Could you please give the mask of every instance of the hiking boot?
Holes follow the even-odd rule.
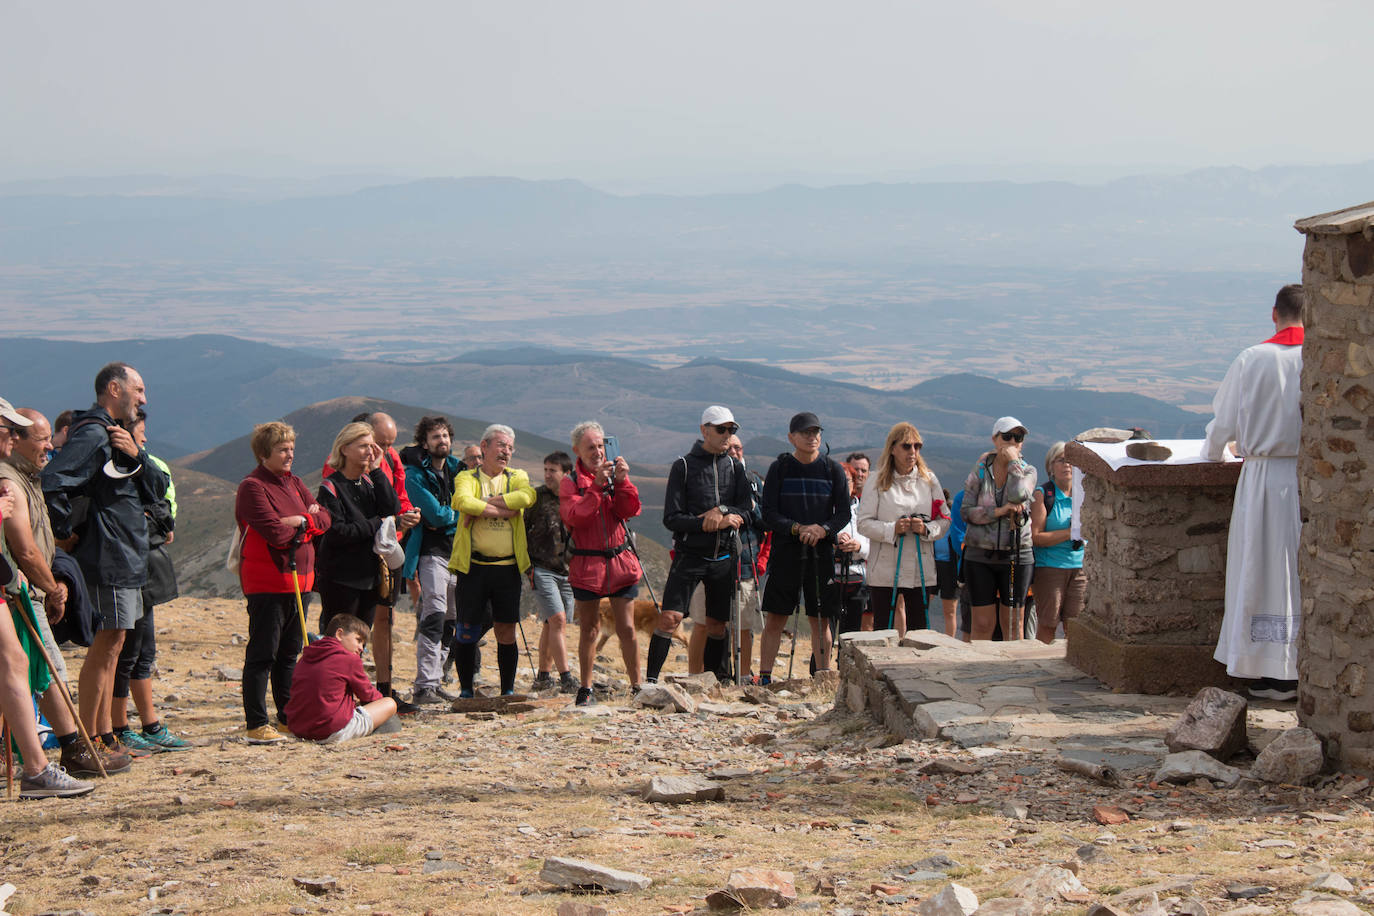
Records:
[[[49,762],[44,769],[32,777],[26,776],[21,777],[20,799],[32,799],[52,797],[74,797],[84,795],[94,791],[95,783],[72,778],[62,767]]]
[[[571,675],[570,671],[561,672],[558,685],[560,694],[574,694],[577,690],[579,685],[576,679]]]
[[[412,702],[408,702],[398,696],[393,695],[392,697],[396,704],[398,716],[405,716],[414,715],[420,712],[422,707]]]
[[[458,697],[461,699],[470,699],[475,697],[474,688],[461,688]]]
[[[142,734],[143,739],[156,745],[164,751],[174,751],[190,749],[193,745],[189,742],[172,733],[168,728],[163,727],[156,734],[150,734],[145,730]]]
[[[99,778],[102,774],[96,759],[87,748],[84,742],[79,741],[62,748],[59,761],[60,765],[67,773],[80,778]],[[125,759],[123,770],[131,766],[131,759]],[[102,753],[101,760],[108,759],[108,755]],[[106,773],[112,772],[107,768]]]
[[[555,683],[550,672],[544,671],[539,671],[536,675],[531,684],[530,689],[536,692],[553,688]]]
[[[597,702],[590,687],[579,687],[576,694],[575,703],[576,706],[596,705]]]
[[[410,702],[419,705],[431,705],[451,703],[455,696],[437,685],[432,687],[417,687],[412,690]]]
[[[115,730],[114,735],[127,749],[131,756],[135,758],[140,758],[149,756],[160,751],[162,748],[134,731],[127,726]]]
[[[283,743],[288,737],[269,724],[265,724],[256,728],[250,729],[246,732],[246,743],[253,745],[265,745]]]
[[[130,769],[133,760],[132,756],[117,739],[114,747],[107,747],[97,738],[96,743],[98,752],[101,756],[107,774],[112,774],[124,772]]]

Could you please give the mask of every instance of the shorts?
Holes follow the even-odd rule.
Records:
[[[338,614],[349,614],[360,619],[371,628],[374,624],[376,609],[379,603],[376,586],[364,590],[317,579],[314,591],[320,596],[321,604],[319,619],[319,632],[321,636],[332,635],[329,631],[329,622]]]
[[[755,634],[762,633],[763,621],[756,598],[759,593],[754,580],[740,580],[739,609],[744,628],[749,632]],[[706,621],[705,588],[699,587],[692,592],[689,618],[694,625],[704,625]]]
[[[320,741],[325,744],[333,744],[365,736],[371,734],[375,727],[372,718],[366,709],[362,705],[355,707],[352,717],[348,723],[342,728]]]
[[[113,586],[91,584],[88,579],[88,594],[95,610],[99,630],[132,630],[137,622],[143,615],[142,589],[138,588],[125,588]]]
[[[546,622],[559,614],[563,614],[567,620],[573,618],[573,593],[567,577],[537,566],[531,566],[533,596],[537,618],[542,623]]]
[[[937,584],[938,594],[941,599],[948,600],[953,600],[958,592],[958,560],[936,560]]]
[[[965,579],[968,585],[971,605],[977,607],[998,604],[1010,606],[1014,603],[1019,606],[1024,606],[1034,572],[1033,564],[1017,563],[1016,568],[1016,601],[1012,602],[1012,565],[1008,563],[993,564],[967,559],[964,564]]]
[[[829,543],[817,544],[815,556],[809,557],[803,554],[799,545],[786,545],[794,549],[784,552],[776,549],[770,558],[768,568],[768,580],[764,589],[763,611],[769,615],[790,616],[797,605],[799,594],[805,605],[805,615],[811,617],[839,618],[841,611],[840,591],[833,583],[833,556]],[[820,594],[816,593],[819,584]]]
[[[519,609],[522,577],[516,564],[491,565],[471,563],[468,573],[459,573],[455,591],[460,631],[478,628],[483,632],[492,623],[517,625],[520,617]]]
[[[731,601],[734,590],[736,561],[731,555],[720,559],[709,559],[679,552],[674,558],[664,588],[663,611],[687,614],[695,591],[703,591],[707,616],[718,621],[728,621],[731,616]]]
[[[623,598],[632,599],[638,596],[638,581],[611,594],[600,594],[593,591],[572,586],[572,593],[575,601],[598,601],[604,598]]]
[[[1056,627],[1060,621],[1076,618],[1085,603],[1087,580],[1081,568],[1036,567],[1033,579],[1036,603],[1039,614],[1039,622],[1042,627]]]

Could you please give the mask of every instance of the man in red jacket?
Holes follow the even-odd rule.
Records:
[[[349,614],[337,614],[331,619],[332,635],[326,636],[306,647],[295,667],[290,700],[286,709],[288,726],[297,737],[327,743],[336,743],[368,735],[397,713],[396,701],[379,693],[366,675],[361,656],[369,635],[369,628],[361,619]]]

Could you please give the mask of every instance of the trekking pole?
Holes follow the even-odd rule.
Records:
[[[1016,581],[1021,538],[1020,514],[1019,510],[1010,514],[1013,521],[1012,538],[1012,546],[1010,570],[1010,587],[1008,623],[1007,629],[1011,631],[1014,613],[1020,606]],[[1013,638],[1009,632],[1003,632],[1003,641],[1012,641]],[[1022,627],[1018,625],[1016,629],[1020,630]],[[1019,634],[1016,639],[1022,638]]]
[[[0,738],[3,742],[6,777],[6,800],[13,799],[13,758],[10,722],[0,715]]]
[[[641,570],[641,576],[648,591],[652,602],[658,612],[662,611],[649,579],[646,567],[637,551],[633,533],[626,520],[622,519],[621,523],[626,535],[626,542],[639,563]]]
[[[917,586],[920,592],[923,617],[923,629],[929,625],[929,612],[928,597],[924,583],[923,552],[919,534],[916,541],[916,549],[918,573]],[[929,518],[921,517],[924,524],[929,525]]]
[[[21,602],[21,617],[42,659],[52,674],[52,681],[57,685],[59,693],[77,726],[81,737],[90,755],[96,762],[102,777],[107,776],[102,758],[97,751],[92,739],[80,717],[78,710],[69,692],[68,687],[61,678],[57,677],[51,660],[31,618],[34,612],[30,596],[26,585],[21,584],[20,596]],[[6,741],[6,751],[10,745]]]
[[[302,634],[303,646],[309,645],[309,638],[298,573],[296,553],[302,542],[306,524],[302,522],[292,540],[290,547],[289,565],[292,575],[295,600]]]
[[[885,629],[895,626],[895,609],[899,591],[899,579],[906,534],[897,535],[897,552],[889,610],[889,618]]]
[[[734,680],[737,685],[742,672],[741,663],[741,643],[739,629],[741,623],[740,616],[742,611],[741,602],[741,577],[742,547],[738,529],[732,529],[731,536],[734,560],[734,588],[732,592],[730,612],[731,656]]]
[[[517,624],[522,640],[524,644],[527,657],[531,670],[537,674],[537,670],[523,626],[523,621],[522,617],[517,617]]]

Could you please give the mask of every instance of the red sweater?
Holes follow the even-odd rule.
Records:
[[[641,503],[637,488],[628,480],[615,484],[612,496],[594,486],[595,475],[586,469],[579,457],[572,473],[564,477],[560,486],[560,515],[568,529],[573,549],[569,576],[571,585],[603,596],[613,594],[637,582],[641,576],[641,568],[634,553],[627,548],[623,520],[640,515]],[[614,556],[578,555],[580,550],[604,551]]]
[[[321,507],[312,518],[306,511],[316,501],[301,479],[290,473],[279,477],[259,465],[241,481],[236,494],[235,515],[238,526],[245,531],[240,572],[241,585],[245,594],[266,593],[291,593],[294,587],[289,562],[289,549],[297,530],[281,524],[280,518],[304,514],[309,520],[303,542],[296,551],[297,570],[302,593],[313,588],[314,539],[330,527],[331,520],[327,511]]]
[[[297,662],[292,679],[291,696],[285,711],[288,728],[298,737],[314,740],[323,740],[344,727],[350,720],[356,706],[380,699],[381,695],[367,678],[361,658],[349,651],[332,635],[320,639],[306,647]]]

